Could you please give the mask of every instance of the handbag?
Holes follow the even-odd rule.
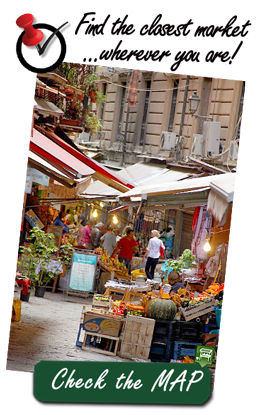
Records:
[[[164,258],[164,252],[165,250],[163,246],[161,244],[159,252],[160,254],[160,258]]]

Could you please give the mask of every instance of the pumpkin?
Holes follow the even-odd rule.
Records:
[[[150,301],[147,306],[145,310],[149,318],[152,318],[158,320],[173,320],[177,310],[175,303],[173,302],[174,301],[157,298]]]

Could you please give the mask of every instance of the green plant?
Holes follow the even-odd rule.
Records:
[[[190,268],[191,265],[195,258],[192,254],[191,250],[187,249],[185,249],[179,259],[171,260],[166,261],[166,267],[170,269],[179,273],[182,269],[186,269]]]
[[[74,251],[73,246],[69,243],[67,244],[61,245],[60,249],[59,250],[59,259],[65,264],[69,264],[71,261],[72,256]]]
[[[77,64],[63,63],[59,68],[67,79],[70,84],[75,87],[79,89],[88,97],[91,91],[95,91],[95,103],[97,107],[102,104],[106,101],[106,96],[99,90],[99,86],[100,78],[98,73],[94,72],[94,68],[86,65]],[[89,128],[91,133],[97,132],[101,130],[102,126],[100,119],[95,115],[91,119],[89,114],[91,111],[90,105],[86,105],[86,101],[74,100],[73,107],[74,105],[74,111],[69,108],[65,111],[65,118],[83,120],[82,127]]]
[[[58,268],[52,267],[49,266],[52,257],[58,250],[57,246],[54,244],[55,239],[54,235],[50,233],[46,233],[38,228],[36,226],[30,230],[30,235],[28,238],[29,244],[26,246],[21,246],[20,249],[21,256],[18,262],[18,265],[22,273],[26,274],[30,280],[32,289],[34,289],[37,281],[37,286],[46,286],[50,280],[55,278],[55,277],[58,272]]]

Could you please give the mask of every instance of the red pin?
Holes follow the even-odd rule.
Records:
[[[19,17],[16,21],[16,23],[19,27],[24,29],[25,33],[22,39],[22,42],[27,46],[35,46],[39,44],[42,40],[44,36],[43,32],[40,30],[34,28],[32,24],[34,20],[34,18],[32,14],[24,14]]]

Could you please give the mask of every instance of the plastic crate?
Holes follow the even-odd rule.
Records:
[[[199,342],[201,339],[204,332],[205,322],[203,321],[197,322],[192,321],[188,322],[184,321],[176,321],[174,327],[174,341],[178,341]]]
[[[150,352],[149,359],[154,362],[170,362],[172,354],[173,348],[173,340],[174,326],[174,322],[170,321],[160,320],[155,322],[155,326],[152,341]]]
[[[217,308],[216,311],[216,316],[217,326],[222,329],[223,327],[223,329],[227,328],[227,309],[221,309]]]
[[[202,345],[202,343],[187,342],[175,341],[174,344],[173,360],[183,360],[185,356],[188,356],[193,359],[195,358],[196,349],[198,345]]]

